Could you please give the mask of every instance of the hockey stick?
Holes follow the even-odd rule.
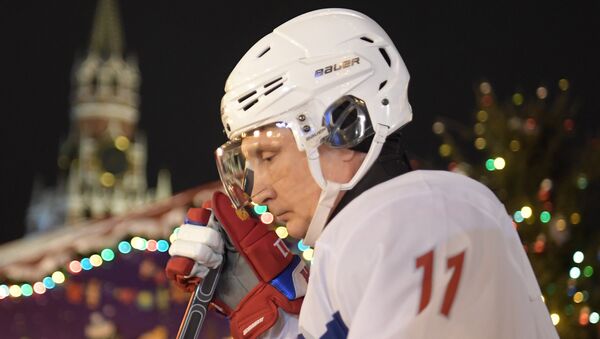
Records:
[[[205,278],[196,288],[190,299],[177,335],[176,339],[198,339],[204,321],[206,317],[209,303],[212,299],[219,281],[221,270],[223,265],[219,265],[216,269],[211,269]]]

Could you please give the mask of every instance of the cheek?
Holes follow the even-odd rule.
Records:
[[[298,213],[304,215],[311,215],[317,202],[321,192],[320,188],[314,180],[306,163],[298,162],[290,166],[286,166],[284,170],[284,179],[274,185],[278,197],[287,202],[291,206],[285,206],[289,209],[292,209]]]
[[[290,236],[296,239],[301,239],[305,237],[308,227],[310,223],[310,218],[302,215],[294,214],[294,216],[286,223],[286,227]]]

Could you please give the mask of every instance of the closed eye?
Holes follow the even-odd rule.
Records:
[[[261,157],[262,160],[265,161],[270,162],[276,155],[276,153],[275,152],[265,151],[266,152],[262,152]]]

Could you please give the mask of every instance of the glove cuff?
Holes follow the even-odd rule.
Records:
[[[299,314],[301,306],[303,301],[303,297],[292,300],[289,300],[274,287],[267,283],[261,282],[242,300],[234,312],[230,315],[230,328],[232,336],[236,338],[253,339],[265,332],[275,324],[279,316],[279,308],[290,314]]]

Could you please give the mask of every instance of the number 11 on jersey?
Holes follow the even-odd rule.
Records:
[[[461,252],[446,259],[446,270],[453,270],[452,275],[446,287],[443,302],[439,312],[448,318],[460,281],[465,253],[466,249]],[[432,250],[415,259],[417,269],[423,268],[423,274],[421,295],[418,313],[419,314],[426,308],[430,301],[432,292],[433,280],[434,250]]]

